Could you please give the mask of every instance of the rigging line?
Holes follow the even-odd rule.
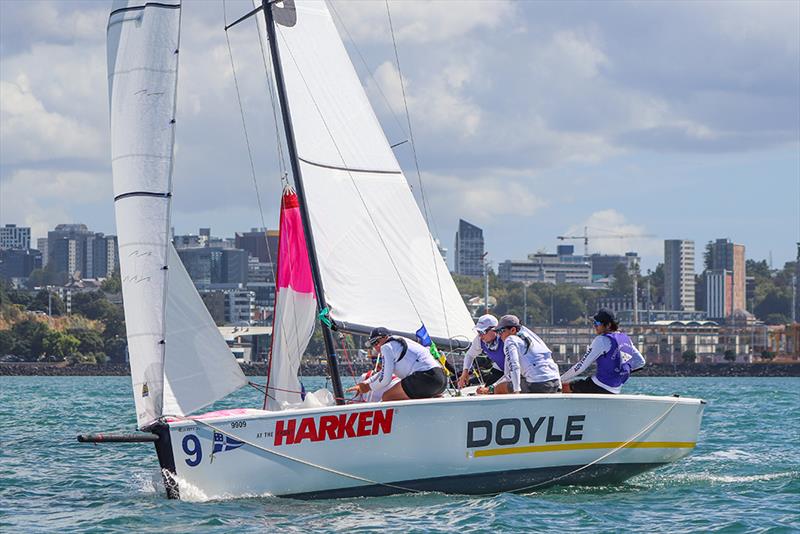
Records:
[[[361,51],[354,40],[342,18],[339,14],[333,2],[329,2],[328,4],[335,15],[346,34],[353,47],[361,60],[370,78],[371,78],[388,109],[403,133],[407,134],[403,125],[394,109],[382,89],[380,84],[374,76]],[[404,141],[391,146],[393,148],[405,142]]]
[[[393,46],[403,100],[407,123],[410,142],[417,175],[426,222],[429,226],[429,234],[430,232],[430,227],[433,223],[433,218],[431,214],[429,217],[429,207],[427,202],[419,165],[416,148],[402,75],[399,57],[393,24],[390,11],[389,0],[385,0],[387,14]],[[445,323],[445,330],[449,338],[450,336],[449,323],[446,311],[438,265],[436,258],[436,254],[438,254],[438,249],[431,235],[431,248],[434,271],[436,274],[442,312]]]
[[[265,72],[273,117],[273,123],[275,127],[276,144],[282,183],[288,186],[287,167],[282,142],[282,135],[280,129],[277,108],[277,102],[272,75],[272,71],[271,56],[268,60],[265,50],[268,45],[265,41],[261,29],[258,25],[259,20],[263,19],[265,14],[261,13],[254,18],[259,41],[263,67]],[[267,21],[264,18],[264,27]]]
[[[592,461],[563,475],[555,477],[546,481],[511,490],[514,492],[520,492],[551,484],[584,470],[594,465],[616,453],[636,440],[666,417],[673,409],[679,403],[680,399],[676,399],[669,407],[666,411],[647,425],[632,437],[623,443]]]
[[[373,480],[350,473],[338,470],[285,454],[265,447],[248,440],[241,436],[237,436],[212,424],[202,420],[182,417],[181,419],[187,420],[200,424],[228,437],[242,442],[256,449],[287,460],[311,467],[337,475],[373,485],[377,485],[391,488],[406,492],[417,493],[422,493],[418,490],[389,483],[386,483]]]
[[[383,237],[378,229],[378,225],[374,219],[351,171],[346,170],[365,210],[392,266],[419,320],[422,324],[422,317],[399,270]],[[289,45],[279,28],[276,28],[277,32],[284,40],[285,47],[301,78],[311,100],[339,156],[345,167],[349,167],[347,163],[316,100],[313,95],[302,71],[299,66]]]
[[[241,96],[235,66],[229,35],[227,30],[225,30],[225,35],[236,94],[247,150],[253,184],[255,190],[262,228],[266,228],[265,219],[256,174],[251,145],[249,138]],[[227,19],[226,0],[223,0],[223,15],[225,26],[227,26]]]
[[[253,185],[255,191],[261,224],[264,234],[265,245],[269,255],[269,243],[266,231],[266,225],[262,203],[255,168],[251,144],[249,138],[243,106],[235,66],[228,30],[227,13],[227,5],[226,0],[223,0],[223,16],[225,28],[224,32],[228,50],[232,73],[242,125],[247,151]],[[274,266],[272,268],[273,279],[275,279]],[[271,258],[269,263],[272,265]]]
[[[266,29],[266,20],[263,12],[257,15],[254,19],[260,46],[259,46],[267,84],[273,118],[273,123],[275,128],[276,146],[278,157],[279,169],[281,176],[282,191],[281,200],[288,187],[293,193],[294,191],[289,182],[286,160],[283,148],[283,141],[278,116],[278,104],[272,70],[272,60],[266,53],[266,48],[269,44],[265,39],[258,22],[263,20],[262,26]],[[301,340],[297,315],[298,311],[295,307],[293,321],[296,346],[296,352],[301,360],[298,366],[302,364],[302,354],[305,350],[300,348]],[[277,304],[278,292],[276,266],[272,259],[268,237],[264,237],[267,241],[267,253],[276,289],[275,294],[275,304]],[[279,330],[286,338],[286,321],[281,320]],[[270,346],[270,375],[272,368],[272,360],[274,345],[274,336]],[[273,330],[276,322],[276,315],[273,311]]]
[[[271,273],[276,287],[276,302],[278,292],[276,271],[271,252],[263,208],[254,165],[251,145],[249,139],[240,91],[228,32],[226,28],[225,34],[237,96],[250,165],[253,184],[256,194],[266,251]],[[260,50],[265,71],[267,77],[274,122],[276,130],[276,144],[278,156],[279,170],[281,174],[281,181],[287,185],[285,161],[283,153],[275,108],[275,100],[269,68],[267,64],[264,49],[264,43],[261,32],[258,26],[258,15],[254,20],[260,44]],[[226,1],[223,0],[223,11],[225,27],[228,28]],[[299,332],[297,322],[295,319],[295,338],[299,344]],[[285,335],[286,322],[281,320],[280,329]],[[297,347],[297,353],[301,355],[302,351]],[[273,345],[269,346],[271,353]],[[274,326],[274,314],[273,316],[273,328]]]

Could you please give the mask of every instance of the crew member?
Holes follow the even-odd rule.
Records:
[[[492,368],[489,374],[483,378],[486,385],[493,384],[503,376],[505,357],[503,350],[503,342],[494,330],[499,321],[492,314],[485,314],[479,318],[474,327],[476,335],[464,356],[463,370],[458,380],[458,387],[463,389],[469,382],[469,375],[475,358],[482,353],[486,354],[492,364]]]
[[[646,361],[625,333],[618,331],[619,326],[612,312],[606,309],[600,309],[592,318],[596,335],[587,352],[574,366],[561,376],[561,380],[565,382],[564,392],[579,393],[619,394],[623,385],[629,379],[630,373],[644,366]],[[594,361],[598,364],[595,375],[579,380],[566,383],[588,369]]]
[[[383,361],[383,367],[380,372],[357,384],[348,390],[364,394],[373,389],[377,390],[385,389],[381,400],[388,401],[435,397],[441,395],[446,387],[446,376],[439,362],[433,357],[428,349],[415,341],[397,336],[391,336],[387,328],[379,327],[372,330],[366,345],[375,350],[379,350]],[[388,388],[393,375],[400,377],[400,382]]]
[[[401,381],[396,375],[392,375],[391,381],[385,389],[377,389],[375,384],[371,385],[373,389],[365,393],[359,393],[352,398],[350,402],[380,402],[385,391]],[[364,382],[371,377],[381,371],[382,367],[382,361],[374,352],[370,351],[369,358],[374,367],[361,375],[356,382]]]
[[[504,365],[505,369],[504,375],[496,384],[477,389],[479,394],[530,393],[556,393],[561,391],[561,384],[558,367],[552,357],[552,352],[537,334],[520,324],[518,317],[511,315],[504,315],[499,321],[495,330],[503,342],[505,361]]]

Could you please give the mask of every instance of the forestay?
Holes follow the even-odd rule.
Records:
[[[325,294],[333,320],[363,325],[383,325],[397,331],[414,332],[424,323],[430,336],[466,340],[472,336],[472,321],[460,295],[435,245],[404,176],[371,107],[324,2],[312,0],[283,1],[283,8],[276,8],[278,43],[303,179]]]
[[[194,288],[175,253],[169,256],[169,220],[180,19],[180,3],[176,0],[147,3],[140,1],[115,1],[108,25],[108,59],[112,171],[114,184],[116,218],[129,354],[138,425],[143,428],[165,413],[182,415],[212,402],[246,382]],[[214,377],[215,387],[209,387],[210,381],[197,380],[200,373]],[[179,291],[167,298],[167,286],[174,284]],[[177,327],[181,333],[167,334],[168,327]],[[184,323],[198,320],[191,326]]]

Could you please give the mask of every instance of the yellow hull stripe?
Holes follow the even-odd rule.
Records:
[[[543,452],[566,451],[580,450],[626,448],[695,448],[696,442],[634,442],[630,443],[620,442],[596,442],[594,443],[565,443],[549,445],[538,445],[530,446],[475,450],[473,455],[477,457],[494,456]]]

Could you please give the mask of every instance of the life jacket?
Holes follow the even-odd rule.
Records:
[[[486,355],[502,370],[504,370],[505,360],[505,356],[503,348],[503,341],[498,335],[496,338],[496,344],[495,348],[492,348],[481,340],[480,343],[481,348]]]
[[[397,359],[398,363],[406,354],[408,350],[408,344],[404,338],[400,337],[391,336],[387,342],[387,343],[392,342],[396,342],[400,344],[402,348],[400,355]]]
[[[623,361],[623,352],[631,353],[632,343],[629,337],[625,334],[621,332],[610,332],[603,335],[611,341],[611,349],[596,359],[597,366],[596,379],[608,386],[613,387],[618,387],[622,385],[629,379],[631,371],[631,367],[628,361]],[[629,350],[625,350],[627,346]]]

